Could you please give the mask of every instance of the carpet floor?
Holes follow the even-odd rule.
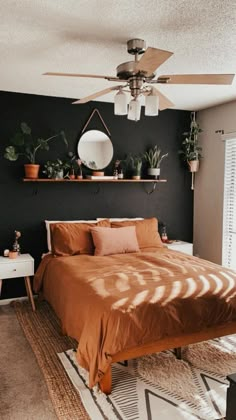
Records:
[[[45,382],[42,372],[39,370],[37,362],[29,344],[24,335],[17,319],[13,308],[9,305],[1,305],[0,308],[0,398],[0,416],[1,420],[55,420],[57,419]]]
[[[38,302],[37,311],[33,313],[27,302],[15,303],[15,309],[18,319],[35,354],[45,378],[53,404],[55,410],[60,420],[88,419],[147,420],[155,419],[162,420],[217,420],[225,417],[226,405],[226,393],[228,385],[226,375],[236,372],[236,335],[226,337],[188,346],[183,349],[183,360],[177,360],[174,356],[172,351],[163,352],[122,363],[113,364],[113,390],[111,395],[107,397],[95,386],[91,391],[87,386],[87,372],[77,365],[74,350],[78,344],[69,337],[61,335],[60,324],[50,306],[45,302]]]
[[[44,376],[52,402],[55,411],[59,420],[73,420],[90,419],[83,405],[79,394],[71,382],[58,358],[57,353],[65,351],[72,347],[76,347],[77,343],[72,339],[66,336],[62,335],[59,321],[54,312],[46,302],[36,302],[37,307],[34,313],[28,301],[24,301],[20,302],[16,301],[14,307],[18,320],[24,332],[26,337],[29,342]]]

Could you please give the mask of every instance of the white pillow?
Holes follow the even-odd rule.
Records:
[[[135,218],[97,218],[97,221],[101,221],[104,220],[109,219],[109,221],[115,221],[113,222],[118,221],[116,222],[122,221],[137,220],[144,220],[144,218],[140,218],[139,217]]]
[[[55,221],[49,220],[45,220],[46,229],[47,233],[47,242],[48,250],[50,253],[52,249],[51,246],[51,239],[50,224],[55,223],[96,223],[99,221],[97,220],[70,220],[72,221],[60,220]]]

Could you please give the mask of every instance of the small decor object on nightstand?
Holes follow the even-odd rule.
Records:
[[[166,227],[164,224],[161,231],[161,238],[162,242],[166,243],[168,240],[167,232]]]
[[[20,245],[18,241],[21,236],[21,232],[20,231],[16,231],[15,229],[15,239],[13,244],[12,249],[13,252],[17,252],[18,256],[20,253]],[[16,258],[14,257],[10,257],[10,255],[8,256],[11,258]]]
[[[16,251],[9,251],[8,257],[11,259],[13,259],[17,258],[18,254],[18,252]]]

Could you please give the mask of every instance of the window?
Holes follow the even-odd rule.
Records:
[[[225,163],[224,186],[224,200],[223,233],[223,246],[222,265],[235,270],[236,270],[236,133],[233,134],[225,136],[224,137],[226,141],[225,152]]]

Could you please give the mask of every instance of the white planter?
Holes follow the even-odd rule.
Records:
[[[54,176],[55,179],[63,179],[64,178],[64,174],[63,170],[60,171],[55,173]]]
[[[189,171],[192,172],[197,172],[199,169],[199,160],[194,160],[186,162],[188,163]]]
[[[147,170],[149,176],[153,176],[155,179],[158,179],[160,175],[160,168],[148,168],[148,172]]]

